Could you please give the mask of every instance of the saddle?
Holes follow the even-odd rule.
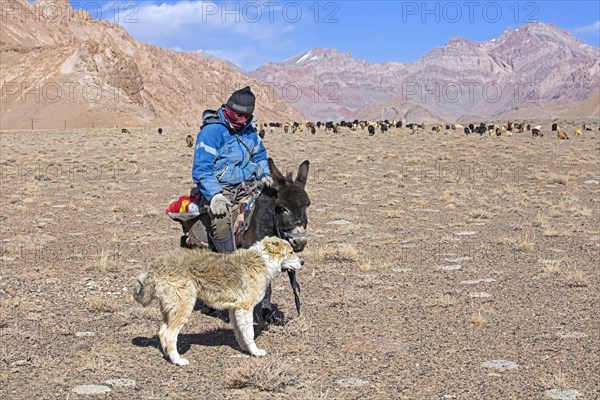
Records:
[[[230,200],[233,205],[230,210],[231,214],[231,230],[234,234],[236,246],[242,247],[243,238],[244,232],[248,229],[249,223],[254,211],[255,201],[261,192],[257,182],[249,184],[243,183],[231,191],[230,196]],[[202,221],[199,220],[202,215],[206,213],[204,209],[205,205],[196,201],[202,199],[195,189],[189,196],[181,196],[170,203],[166,210],[166,214],[172,219],[182,224],[184,235],[192,232],[196,224],[200,230],[206,228]],[[206,235],[193,234],[199,240],[198,244],[203,241],[199,238]]]
[[[257,184],[247,184],[243,182],[235,190],[231,192],[230,199],[233,205],[231,211],[232,229],[235,239],[236,247],[240,248],[242,245],[244,232],[248,229],[250,220],[253,214],[255,207],[255,201],[261,193],[261,191]]]

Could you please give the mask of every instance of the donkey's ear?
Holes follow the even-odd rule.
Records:
[[[278,188],[281,188],[285,186],[286,182],[285,178],[277,168],[272,158],[268,157],[268,164],[271,174],[272,177],[275,183]]]
[[[301,183],[305,186],[309,169],[309,161],[305,160],[299,167],[296,179],[296,181]]]

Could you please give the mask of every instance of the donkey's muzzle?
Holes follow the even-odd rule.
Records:
[[[307,237],[305,236],[298,236],[294,237],[289,237],[288,240],[290,244],[291,244],[294,251],[295,252],[299,252],[303,250],[307,243]]]

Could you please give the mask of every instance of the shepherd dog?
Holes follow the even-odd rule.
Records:
[[[141,273],[136,279],[133,288],[133,298],[143,306],[147,306],[155,299],[159,304],[163,319],[158,335],[163,353],[176,365],[188,365],[189,361],[181,357],[177,350],[177,338],[180,331],[192,313],[196,300],[199,299],[208,307],[219,310],[228,310],[237,341],[242,350],[258,357],[266,355],[266,351],[258,348],[254,340],[253,309],[264,297],[267,286],[277,274],[283,270],[298,270],[304,264],[287,241],[274,237],[267,237],[247,249],[242,249],[230,254],[221,254],[210,252],[204,249],[179,249],[171,252],[155,261],[148,272]]]

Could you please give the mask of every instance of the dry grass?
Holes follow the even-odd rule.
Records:
[[[229,377],[227,382],[227,386],[233,389],[248,388],[254,388],[260,391],[271,392],[283,392],[286,387],[298,384],[298,375],[287,366],[279,361],[277,355],[259,359],[255,358],[247,359],[243,361],[237,366],[229,370],[225,375]]]
[[[544,230],[543,235],[546,237],[557,237],[561,235],[560,231],[559,231],[555,228],[549,227]]]
[[[95,270],[104,273],[111,272],[115,272],[118,270],[118,266],[114,258],[110,254],[106,253],[102,249],[101,255],[97,259],[89,260],[86,264],[86,270]]]
[[[543,271],[548,274],[554,274],[558,273],[561,269],[561,260],[543,260],[541,262],[543,266]]]
[[[119,305],[117,301],[97,295],[93,295],[87,299],[89,304],[90,309],[96,312],[105,312],[114,313],[118,309]]]
[[[359,257],[359,252],[352,245],[343,244],[335,247],[325,248],[323,252],[323,257],[325,261],[350,262],[354,262],[358,261]]]
[[[12,346],[3,345],[0,349],[0,361],[7,366],[11,365],[14,362],[24,358],[24,354],[19,351],[19,349],[16,349]]]
[[[541,379],[542,385],[548,388],[553,389],[557,389],[563,392],[579,385],[577,385],[570,383],[570,379],[564,374],[560,367],[559,370],[555,373],[548,379]]]
[[[471,219],[477,220],[481,220],[485,219],[486,220],[491,218],[490,214],[483,210],[476,210],[470,214]]]
[[[431,300],[428,304],[429,306],[434,307],[445,307],[443,308],[449,307],[453,305],[455,305],[457,300],[455,298],[448,294],[442,294],[444,295],[439,295],[438,297]]]
[[[535,227],[543,227],[547,224],[547,220],[545,216],[543,214],[539,213],[538,213],[536,218],[532,225]]]
[[[430,202],[425,198],[419,198],[414,201],[414,202],[416,205],[422,207],[428,204]]]
[[[568,266],[560,273],[563,279],[569,287],[587,287],[589,283],[587,275],[576,266]]]
[[[480,309],[477,312],[472,314],[470,318],[471,323],[478,327],[482,327],[487,321],[483,316]]]
[[[303,337],[307,332],[311,331],[312,327],[309,321],[305,318],[304,314],[302,314],[296,318],[289,320],[285,325],[285,329],[283,330],[283,334],[295,337]]]
[[[405,216],[405,212],[402,210],[388,210],[390,211],[385,211],[384,216],[387,219],[399,219],[404,217]]]
[[[535,245],[535,243],[530,240],[528,236],[529,235],[525,235],[519,239],[517,243],[517,249],[523,252],[530,252],[534,249]]]
[[[326,253],[324,249],[319,246],[309,246],[302,252],[302,258],[314,268],[315,265],[321,265],[325,261]]]
[[[550,210],[549,216],[552,218],[558,218],[562,216],[562,215],[559,210],[558,210],[554,208]]]
[[[367,272],[373,269],[373,265],[372,265],[370,260],[365,260],[367,261],[361,262],[358,266],[359,270],[362,272]]]
[[[560,174],[551,173],[548,177],[548,182],[551,184],[557,184],[566,185],[568,182],[568,177],[564,175]]]
[[[495,239],[495,242],[498,244],[506,246],[512,245],[514,242],[512,238],[506,236],[502,236]]]

